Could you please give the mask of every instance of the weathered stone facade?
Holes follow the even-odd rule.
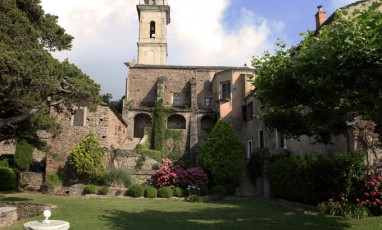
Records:
[[[62,114],[58,114],[53,111],[51,112],[56,118],[58,122],[62,127],[62,132],[56,137],[49,140],[48,143],[50,147],[50,153],[47,154],[46,163],[46,173],[49,174],[56,173],[58,169],[63,168],[67,162],[67,158],[71,150],[91,131],[95,134],[100,141],[101,145],[109,149],[114,148],[121,148],[126,140],[127,124],[114,112],[106,105],[99,105],[95,112],[90,112],[85,109],[84,118],[83,116],[84,122],[82,126],[73,126],[74,115]]]

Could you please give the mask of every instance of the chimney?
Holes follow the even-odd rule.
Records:
[[[326,13],[323,9],[323,7],[324,6],[320,5],[316,8],[318,8],[318,11],[315,16],[316,20],[316,30],[320,30],[319,29],[324,22],[325,22],[326,18]]]

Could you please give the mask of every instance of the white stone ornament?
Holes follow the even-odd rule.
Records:
[[[45,210],[43,213],[44,218],[45,216],[45,220],[43,220],[43,223],[50,223],[50,221],[48,220],[51,215],[51,211],[50,210]]]

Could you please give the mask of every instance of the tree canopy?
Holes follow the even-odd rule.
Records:
[[[224,120],[219,120],[213,128],[206,141],[201,145],[201,152],[198,161],[199,165],[207,171],[212,178],[212,181],[216,184],[239,184],[243,171],[243,159],[245,152],[245,148],[239,136],[233,128]]]
[[[261,57],[254,58],[252,63],[258,75],[254,81],[254,96],[261,101],[263,109],[259,115],[268,128],[276,128],[281,132],[290,136],[295,137],[302,135],[314,136],[319,142],[329,143],[333,135],[345,134],[354,118],[359,116],[376,123],[378,132],[382,135],[382,22],[381,3],[372,0],[368,6],[364,5],[361,9],[336,11],[333,20],[318,31],[308,31],[298,47],[287,48],[281,41],[274,53],[267,52]]]
[[[100,100],[99,95],[100,86],[91,79],[73,64],[66,60],[61,62],[52,57],[49,52],[68,50],[72,47],[73,37],[67,34],[64,29],[57,24],[57,16],[45,14],[40,4],[40,0],[1,0],[0,5],[0,95],[0,141],[22,136],[31,139],[36,138],[36,131],[40,129],[48,129],[59,130],[55,121],[49,114],[49,108],[54,105],[57,110],[62,104],[71,109],[73,105],[80,106],[87,106],[91,109],[95,109]]]

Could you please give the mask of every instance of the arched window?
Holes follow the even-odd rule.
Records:
[[[156,34],[155,36],[155,21],[151,21],[150,24],[150,38],[155,38]]]
[[[134,138],[143,138],[144,134],[144,129],[147,127],[152,127],[151,117],[147,114],[141,113],[142,114],[137,114],[134,118]]]
[[[174,114],[169,117],[167,123],[167,128],[170,129],[186,129],[186,120],[182,115]]]

